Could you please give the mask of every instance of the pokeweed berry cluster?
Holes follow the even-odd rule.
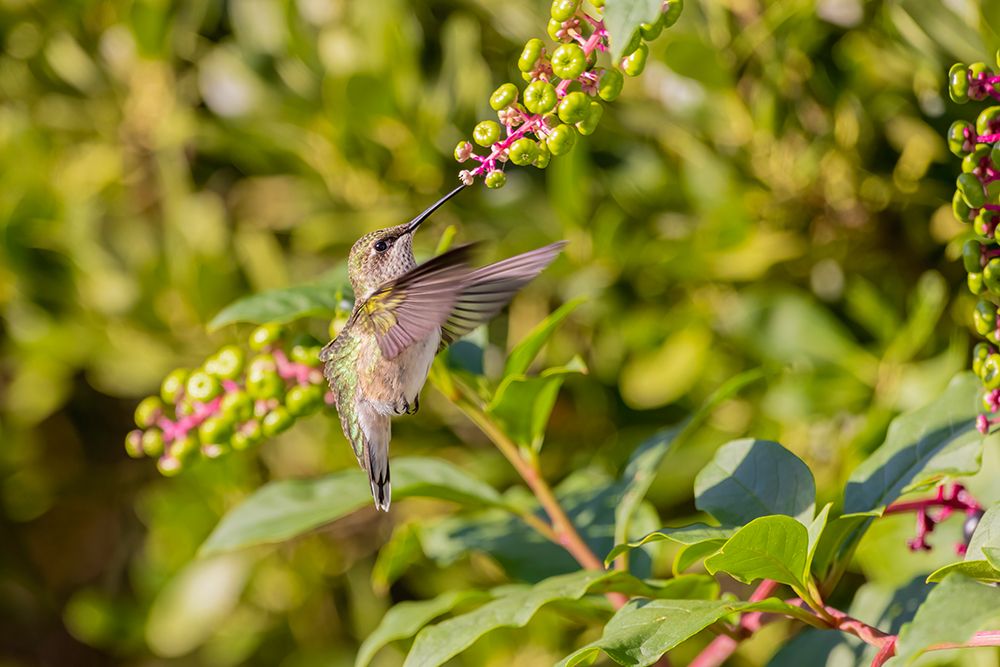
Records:
[[[509,161],[520,166],[546,167],[552,157],[567,153],[574,147],[577,134],[588,135],[594,132],[603,114],[603,107],[596,98],[611,103],[623,89],[624,75],[637,76],[644,70],[648,56],[647,42],[657,38],[664,28],[672,26],[680,16],[684,0],[665,0],[656,22],[642,25],[634,31],[622,52],[627,55],[609,66],[599,66],[599,54],[609,51],[609,35],[603,20],[604,0],[591,0],[587,9],[581,7],[581,0],[553,0],[547,33],[558,44],[550,53],[541,39],[533,38],[526,43],[517,64],[527,85],[521,92],[514,83],[504,83],[494,91],[489,102],[499,121],[485,120],[475,126],[471,142],[462,139],[453,152],[458,162],[477,161],[479,166],[459,172],[460,181],[469,186],[481,174],[488,188],[500,188],[507,182],[503,167]],[[479,155],[474,144],[489,150]]]
[[[286,333],[280,325],[268,324],[256,328],[249,337],[249,347],[254,354],[248,360],[243,348],[233,345],[223,347],[196,369],[176,369],[164,378],[158,396],[150,396],[141,401],[134,412],[137,428],[126,436],[125,447],[131,457],[156,457],[158,470],[165,475],[174,475],[201,457],[214,459],[236,450],[244,450],[289,428],[297,418],[313,413],[333,399],[327,392],[319,358],[321,347],[312,337],[301,337],[289,344],[285,342]]]
[[[974,125],[967,121],[957,121],[949,127],[947,138],[950,151],[962,159],[962,172],[957,179],[952,205],[955,216],[962,222],[971,224],[974,236],[963,245],[963,262],[968,274],[968,288],[980,298],[973,312],[974,329],[986,339],[975,346],[973,354],[973,370],[981,380],[985,389],[982,401],[983,412],[977,420],[977,429],[985,435],[1000,419],[996,414],[1000,408],[1000,322],[997,305],[1000,294],[1000,144],[1000,106],[991,106],[981,111]],[[965,64],[955,63],[949,73],[949,92],[953,101],[960,103],[990,99],[1000,100],[1000,75],[984,63]]]

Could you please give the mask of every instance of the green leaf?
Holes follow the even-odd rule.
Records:
[[[693,600],[638,600],[634,599],[617,611],[605,627],[602,637],[577,650],[558,663],[556,667],[569,667],[580,664],[589,664],[602,651],[619,664],[641,667],[653,664],[665,653],[709,626],[733,613],[756,611],[779,613],[790,611],[790,606],[776,599],[770,599],[759,602],[736,602]]]
[[[985,558],[968,560],[951,563],[936,570],[926,577],[926,582],[935,583],[943,581],[949,575],[955,573],[984,582],[1000,582],[1000,570]]]
[[[500,597],[469,613],[449,619],[424,629],[419,633],[405,662],[403,667],[433,667],[444,663],[464,650],[489,631],[503,627],[524,627],[539,609],[546,604],[561,600],[578,600],[591,591],[604,592],[614,587],[616,583],[630,584],[638,581],[622,572],[578,571],[573,573],[549,578],[531,587],[521,588]]]
[[[1000,569],[996,555],[1000,550],[1000,502],[989,508],[980,519],[970,541],[963,561],[946,565],[927,576],[927,582],[937,582],[954,572],[982,581],[993,582],[1000,581]]]
[[[731,442],[719,448],[712,460],[697,476],[694,484],[696,508],[711,514],[723,525],[741,525],[759,517],[777,514],[792,516],[805,524],[812,520],[815,506],[815,484],[811,473],[805,463],[778,443],[764,440],[744,439]]]
[[[401,602],[387,611],[379,625],[361,644],[355,659],[355,667],[364,667],[369,664],[376,653],[390,642],[411,637],[434,619],[465,603],[478,602],[491,598],[490,594],[482,591],[463,590],[446,592],[430,600],[411,602]]]
[[[513,349],[508,356],[504,371],[504,376],[521,375],[525,374],[545,343],[549,340],[556,329],[575,309],[585,301],[586,297],[578,297],[565,303],[549,315],[531,330]]]
[[[684,546],[679,549],[672,565],[672,571],[675,576],[679,575],[696,563],[716,553],[725,542],[724,538],[717,540],[709,540],[691,545]]]
[[[959,574],[950,574],[932,590],[917,611],[912,622],[902,627],[897,644],[897,659],[904,664],[911,661],[929,646],[942,643],[964,643],[978,630],[983,628],[989,623],[1000,620],[1000,588],[979,583]]]
[[[537,376],[509,375],[502,380],[491,402],[487,408],[487,412],[496,418],[510,437],[518,444],[539,451],[543,442],[545,430],[560,388],[566,375],[586,372],[586,366],[578,356],[565,366],[547,369]]]
[[[266,484],[222,518],[199,551],[202,556],[258,545],[278,543],[295,537],[330,522],[371,503],[369,482],[361,469],[352,469],[313,479],[283,480]],[[477,506],[504,506],[502,499],[494,489],[467,474],[452,464],[442,460],[415,457],[395,459],[392,464],[394,497],[398,499],[414,496],[434,497]]]
[[[208,330],[214,331],[232,323],[245,322],[254,324],[275,323],[284,323],[307,317],[332,317],[339,312],[350,309],[350,304],[345,302],[345,293],[350,294],[349,288],[342,282],[337,284],[321,285],[305,285],[267,291],[251,295],[240,299],[223,308],[208,324]]]
[[[719,552],[705,560],[706,569],[711,573],[724,571],[743,583],[749,583],[758,579],[771,579],[800,589],[804,588],[809,546],[809,536],[806,527],[796,520],[781,514],[755,519],[735,533],[721,548]]]
[[[983,551],[989,564],[996,570],[1000,570],[1000,548],[996,547],[984,547]]]
[[[808,548],[805,566],[803,573],[804,579],[808,579],[815,554],[820,542],[823,533],[826,527],[829,513],[833,503],[827,503],[811,523],[808,528]]]
[[[604,19],[610,38],[611,59],[614,64],[624,55],[623,51],[630,41],[634,32],[639,28],[640,24],[655,22],[661,10],[662,1],[658,0],[608,0],[605,5],[605,12]]]
[[[412,565],[422,557],[422,552],[416,523],[408,522],[397,525],[394,529],[391,536],[380,548],[371,573],[371,582],[373,590],[380,595],[385,595],[390,587]]]
[[[828,522],[820,537],[813,554],[812,569],[820,578],[824,577],[830,568],[841,559],[847,557],[851,549],[851,545],[856,543],[863,533],[862,527],[867,525],[876,513],[860,513],[862,514],[843,515]]]
[[[849,514],[883,509],[903,493],[928,487],[946,476],[973,474],[979,470],[984,437],[976,430],[975,423],[979,410],[980,381],[970,371],[955,376],[941,396],[929,405],[897,417],[890,425],[885,442],[851,474],[845,491],[844,512]]]
[[[698,523],[676,528],[664,528],[646,535],[637,541],[616,545],[606,557],[605,564],[609,564],[620,554],[647,544],[665,540],[669,540],[682,545],[689,546],[706,542],[718,542],[720,546],[737,530],[736,528],[718,527],[709,526],[705,524]]]

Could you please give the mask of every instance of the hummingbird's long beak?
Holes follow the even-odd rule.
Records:
[[[441,206],[457,194],[467,186],[461,184],[426,209],[411,221],[408,224],[404,233],[408,234],[413,232]]]

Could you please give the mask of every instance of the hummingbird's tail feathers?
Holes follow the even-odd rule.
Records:
[[[517,292],[544,270],[556,258],[566,242],[560,241],[475,270],[468,275],[465,286],[457,299],[450,315],[442,326],[440,349],[443,349],[453,342],[496,316]]]
[[[359,405],[358,414],[362,435],[363,447],[359,462],[369,477],[372,494],[377,510],[388,511],[391,500],[391,490],[389,460],[389,444],[391,437],[391,423],[389,417],[380,413],[369,403],[363,402]]]

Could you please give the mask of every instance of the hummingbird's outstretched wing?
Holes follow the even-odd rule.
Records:
[[[353,318],[362,331],[375,337],[384,358],[393,359],[414,342],[424,339],[445,322],[452,310],[459,295],[467,284],[471,271],[468,264],[474,244],[457,247],[433,258],[383,285],[355,309]]]
[[[513,297],[523,287],[533,279],[553,261],[565,245],[566,241],[560,241],[472,271],[466,278],[464,287],[458,295],[450,314],[442,325],[440,349],[443,349],[453,342],[494,317]]]

